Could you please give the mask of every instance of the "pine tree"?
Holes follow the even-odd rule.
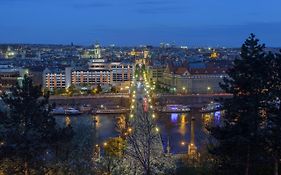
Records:
[[[265,86],[267,97],[264,103],[265,108],[264,113],[266,118],[266,122],[264,123],[263,130],[263,145],[271,160],[273,167],[274,175],[278,175],[279,171],[279,167],[281,155],[281,100],[281,73],[280,75],[281,69],[281,54],[277,55],[272,53],[269,53],[266,58],[266,63],[270,68],[267,73],[266,86]]]
[[[32,81],[29,77],[25,76],[22,83],[22,86],[18,85],[11,89],[11,94],[6,94],[2,97],[4,102],[8,107],[8,113],[0,119],[0,138],[1,140],[0,155],[2,162],[9,162],[9,164],[1,164],[8,167],[4,170],[9,171],[14,170],[13,174],[23,173],[27,175],[37,173],[42,173],[45,161],[49,155],[55,143],[59,141],[60,135],[67,136],[59,131],[62,131],[58,128],[57,128],[55,119],[49,114],[50,110],[48,102],[49,94],[42,95],[41,87],[33,85]]]
[[[210,129],[212,135],[218,143],[210,150],[218,164],[222,174],[234,174],[236,175],[243,174],[247,175],[252,174],[258,174],[259,170],[263,166],[262,158],[263,150],[261,146],[261,126],[264,122],[265,118],[261,114],[264,104],[264,100],[266,96],[265,86],[268,67],[265,63],[264,45],[259,44],[259,41],[252,33],[242,46],[241,51],[241,58],[234,61],[233,67],[228,71],[229,78],[225,79],[221,86],[224,91],[233,95],[232,98],[224,100],[223,104],[225,112],[224,120],[222,125]]]

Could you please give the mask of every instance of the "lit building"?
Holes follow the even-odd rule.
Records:
[[[60,88],[68,88],[71,84],[76,86],[91,85],[107,85],[120,86],[124,83],[130,82],[133,78],[134,68],[133,64],[128,63],[114,62],[110,63],[103,59],[93,59],[86,68],[73,68],[69,67],[62,71],[51,71],[46,68],[43,74],[44,79],[44,87],[51,89]]]
[[[43,71],[43,78],[44,88],[50,89],[65,88],[66,86],[66,75],[64,70],[57,69],[53,69],[47,68]]]
[[[204,68],[196,68],[192,69],[187,67],[181,67],[173,69],[172,67],[167,66],[162,78],[158,79],[162,87],[168,88],[176,93],[185,93],[189,94],[206,93],[204,94],[211,93],[222,93],[223,91],[220,87],[219,83],[223,82],[223,78],[228,77],[227,73],[226,72],[228,68],[227,66],[223,67],[215,66],[213,64],[209,64]]]
[[[27,69],[20,68],[16,68],[12,66],[8,65],[0,65],[0,91],[3,91],[8,89],[14,86],[18,83],[21,84],[21,81],[24,75],[29,73]]]
[[[161,78],[162,80],[163,76],[164,71],[165,73],[166,67],[159,65],[161,66],[149,66],[148,68],[148,72],[149,80],[153,82],[156,82],[160,81]]]

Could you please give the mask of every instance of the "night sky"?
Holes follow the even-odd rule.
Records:
[[[281,46],[281,0],[0,0],[0,43],[40,43],[67,44],[71,43],[88,45],[92,43],[99,42],[104,45],[112,44],[133,46],[141,44],[149,44],[158,46],[160,42],[165,42],[174,43],[178,45],[199,46],[220,46],[233,47],[240,46],[246,37],[252,32],[256,34],[261,40],[269,46]]]

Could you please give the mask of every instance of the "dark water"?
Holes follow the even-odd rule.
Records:
[[[160,129],[163,146],[165,151],[167,146],[168,140],[172,153],[183,153],[187,152],[188,145],[191,139],[191,118],[194,117],[194,132],[195,144],[198,150],[204,150],[208,141],[208,132],[205,128],[206,125],[214,124],[218,124],[220,120],[221,116],[221,112],[209,113],[203,114],[195,110],[193,112],[180,114],[172,113],[165,113],[157,114],[157,124]],[[107,138],[119,136],[116,130],[116,126],[117,118],[121,115],[83,115],[79,116],[56,116],[56,122],[61,126],[65,125],[70,122],[75,131],[83,130],[87,128],[92,128],[91,131],[96,132],[97,141],[102,144]],[[97,122],[94,121],[96,117]]]

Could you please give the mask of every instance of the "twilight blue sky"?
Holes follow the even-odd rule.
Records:
[[[0,43],[57,43],[68,44],[71,42],[88,45],[97,41],[105,45],[112,44],[132,46],[142,44],[146,44],[159,45],[160,42],[174,42],[179,45],[198,46],[240,46],[246,37],[252,32],[256,34],[261,40],[269,46],[281,46],[281,0],[0,0]]]

